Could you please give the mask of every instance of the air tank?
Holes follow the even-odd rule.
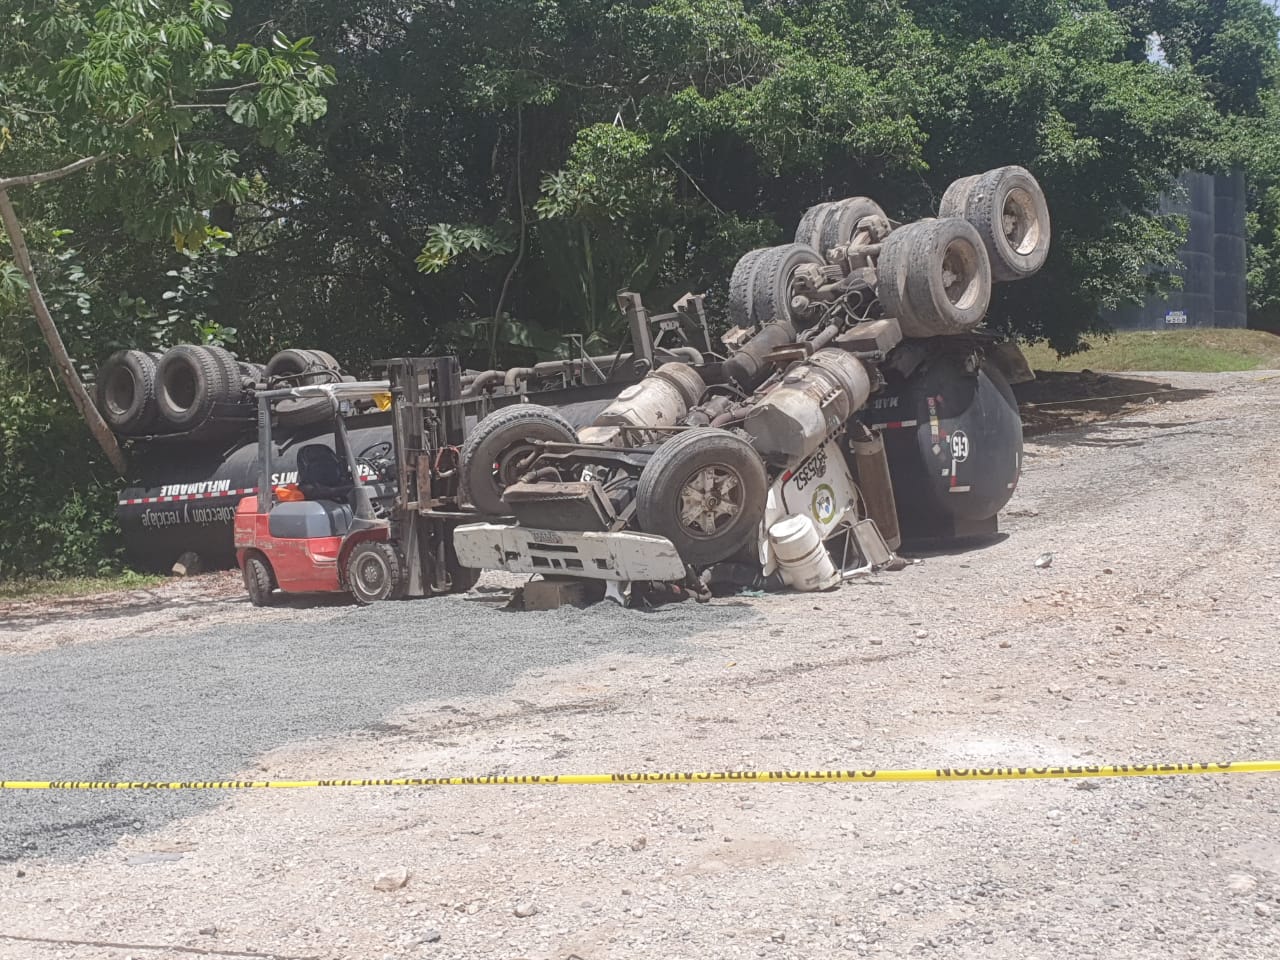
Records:
[[[791,324],[785,321],[773,321],[764,325],[748,342],[723,364],[723,373],[745,392],[752,392],[772,374],[774,366],[764,358],[772,351],[794,342],[796,334]]]
[[[1022,455],[1022,427],[1015,398],[1004,377],[990,364],[974,360],[972,354],[958,352],[932,355],[906,379],[895,378],[872,401],[863,415],[864,422],[883,433],[903,541],[941,540],[996,533],[996,516],[1013,494],[1020,474]]]
[[[744,426],[752,445],[765,461],[778,467],[795,468],[821,446],[834,431],[865,404],[870,392],[870,380],[866,369],[856,357],[841,349],[820,349],[807,359],[792,366],[783,377],[748,414]]]
[[[227,448],[159,441],[139,451],[132,459],[138,482],[119,493],[117,512],[127,559],[132,565],[145,570],[168,571],[180,555],[191,550],[199,555],[205,569],[234,566],[233,519],[237,505],[245,496],[256,495],[259,477],[258,444],[254,441]],[[273,483],[284,484],[296,481],[297,451],[308,442],[334,446],[332,423],[325,422],[293,432],[277,442],[272,457]],[[390,420],[385,414],[347,420],[353,450],[358,453],[377,443],[391,440]]]

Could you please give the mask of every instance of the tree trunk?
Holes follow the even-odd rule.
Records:
[[[6,190],[0,189],[0,216],[10,240],[16,265],[25,278],[28,289],[28,297],[40,328],[63,380],[92,435],[120,475],[125,475],[127,471],[126,459],[113,434],[90,397],[74,366],[38,285],[21,226]]]

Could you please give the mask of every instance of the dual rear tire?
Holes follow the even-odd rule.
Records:
[[[155,427],[159,417],[157,402],[157,355],[138,350],[126,350],[113,353],[97,372],[96,397],[98,409],[113,432],[125,435],[144,435]]]
[[[945,191],[939,209],[939,218],[962,218],[974,226],[990,259],[992,276],[995,281],[1016,281],[1034,275],[1043,265],[1050,249],[1051,225],[1046,198],[1034,176],[1020,166],[1006,166],[955,181]]]
[[[990,301],[992,282],[990,262],[977,230],[964,219],[949,218],[915,222],[892,232],[883,243],[877,263],[877,293],[885,315],[897,318],[905,336],[920,338],[960,334],[975,328],[985,316]]]
[[[201,427],[212,417],[217,406],[241,404],[247,373],[229,352],[219,347],[185,344],[171,348],[162,355],[136,350],[119,351],[107,359],[97,374],[97,405],[104,419],[114,432],[126,436],[144,436],[156,433],[186,433]]]

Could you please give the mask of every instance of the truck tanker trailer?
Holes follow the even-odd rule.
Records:
[[[463,396],[485,395],[490,410],[524,402],[546,407],[566,422],[563,440],[577,449],[557,452],[555,439],[534,442],[538,469],[512,478],[530,500],[525,511],[537,514],[557,483],[589,486],[610,475],[618,512],[613,522],[637,531],[635,499],[642,466],[679,432],[719,427],[752,445],[784,497],[823,472],[822,459],[848,461],[850,518],[866,519],[876,510],[887,542],[942,540],[994,533],[998,512],[1013,494],[1021,469],[1021,425],[997,339],[981,328],[992,282],[1022,279],[1039,269],[1050,243],[1048,212],[1036,181],[1021,168],[1007,167],[955,182],[945,195],[939,218],[903,225],[891,221],[866,197],[821,203],[805,213],[793,244],[750,252],[740,260],[730,283],[725,335],[713,344],[702,297],[683,297],[669,314],[650,314],[634,293],[618,297],[631,329],[631,352],[466,373],[459,382]],[[131,357],[131,377],[99,378],[112,386],[107,402],[135,418],[137,426],[117,426],[123,437],[133,435],[136,480],[119,495],[119,516],[129,560],[142,567],[165,570],[183,553],[196,552],[207,568],[233,564],[232,523],[238,501],[257,492],[259,453],[246,412],[261,387],[328,382],[343,376],[332,357],[319,351],[286,351],[261,368],[188,347],[177,360]],[[312,442],[332,446],[331,425],[285,409],[273,432],[273,486],[292,483],[298,449]],[[349,421],[353,448],[372,447],[392,439],[388,417],[371,415]],[[879,440],[886,484],[858,477],[855,452],[870,436]],[[495,461],[486,455],[458,467],[478,471],[468,492],[486,489]],[[789,435],[787,424],[812,413],[827,425]],[[464,503],[482,514],[495,512],[474,497]],[[496,489],[491,499],[510,517],[510,506]],[[491,440],[493,427],[466,424]],[[196,410],[180,425],[173,410]],[[147,403],[148,390],[168,400]]]

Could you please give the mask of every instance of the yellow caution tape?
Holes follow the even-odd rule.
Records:
[[[1193,763],[1151,763],[1025,767],[964,767],[892,770],[814,770],[675,772],[644,772],[544,775],[503,775],[460,777],[361,778],[296,780],[125,781],[32,781],[10,780],[0,781],[0,790],[206,790],[295,789],[331,787],[406,787],[710,783],[823,782],[945,782],[1058,779],[1110,777],[1147,777],[1280,772],[1280,760],[1260,760]]]

